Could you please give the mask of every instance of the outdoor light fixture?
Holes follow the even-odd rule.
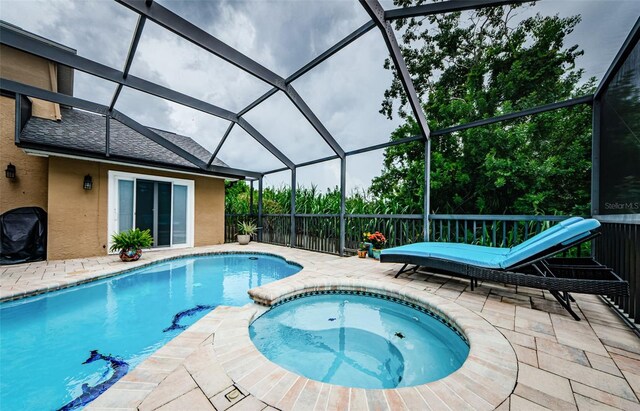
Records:
[[[91,190],[92,188],[92,178],[89,174],[84,177],[83,188],[85,190]]]
[[[12,164],[10,162],[5,171],[5,174],[6,178],[13,179],[17,178],[16,177],[16,166]]]

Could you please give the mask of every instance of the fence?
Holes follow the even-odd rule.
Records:
[[[430,220],[430,241],[438,242],[440,241],[472,244],[497,247],[510,247],[516,245],[541,232],[560,221],[565,220],[565,216],[541,216],[519,215],[431,215]]]
[[[603,222],[601,226],[601,236],[595,240],[595,256],[599,262],[611,268],[623,279],[629,282],[630,297],[611,297],[612,302],[624,313],[635,320],[636,324],[640,323],[640,281],[637,277],[640,273],[640,225],[636,224],[614,223],[607,223]]]
[[[236,237],[238,230],[238,223],[241,221],[248,220],[257,221],[257,216],[249,214],[225,214],[225,230],[224,228],[225,238],[224,236],[225,243],[233,242],[237,241]]]
[[[353,254],[363,240],[363,233],[379,231],[384,234],[387,239],[387,247],[392,247],[404,244],[418,242],[423,240],[423,215],[380,215],[352,214],[345,217],[345,250],[347,254]]]
[[[523,215],[515,216],[493,215],[431,215],[429,226],[429,241],[442,241],[475,244],[489,246],[510,247],[521,242],[566,218],[562,216],[531,216]],[[419,214],[397,215],[362,214],[346,214],[345,219],[345,254],[353,254],[363,239],[363,233],[381,231],[388,239],[387,247],[423,241],[423,216]],[[295,239],[295,247],[326,253],[340,254],[340,218],[338,214],[296,214],[295,219],[296,234]],[[261,236],[262,242],[279,245],[289,246],[291,241],[291,218],[289,214],[265,214],[262,218]],[[237,222],[246,219],[258,220],[256,215],[247,215],[227,214],[225,228],[225,242],[234,242]],[[589,253],[589,244],[574,252],[574,255]]]

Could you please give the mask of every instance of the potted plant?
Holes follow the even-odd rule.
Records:
[[[359,246],[359,248],[357,252],[359,258],[366,258],[368,253],[368,248],[369,250],[368,244],[364,242],[361,242]]]
[[[384,235],[377,230],[374,234],[369,234],[368,239],[371,244],[372,244],[373,248],[373,256],[376,260],[380,258],[380,253],[387,241]]]
[[[142,254],[142,248],[149,248],[153,243],[153,239],[150,233],[150,230],[140,230],[139,227],[111,235],[112,244],[110,248],[110,252],[116,252],[119,250],[120,259],[125,262],[138,260]]]
[[[238,224],[238,231],[237,238],[240,245],[245,245],[249,244],[252,235],[256,233],[257,227],[253,221],[239,221]]]

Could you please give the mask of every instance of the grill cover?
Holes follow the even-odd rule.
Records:
[[[0,215],[0,265],[15,264],[43,260],[47,259],[46,258],[47,214],[42,208],[37,207],[21,207],[6,212]]]

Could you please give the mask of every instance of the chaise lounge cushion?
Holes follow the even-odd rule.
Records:
[[[582,217],[571,217],[530,238],[522,243],[516,246],[510,248],[492,247],[461,243],[439,242],[429,242],[429,249],[449,249],[462,253],[479,251],[499,255],[506,255],[511,251],[513,252],[527,247],[555,233],[563,228],[584,220]]]
[[[480,249],[489,247],[476,246],[470,245],[454,244],[450,247],[430,247],[435,243],[421,242],[382,250],[381,255],[381,260],[384,260],[384,255],[405,255],[409,257],[435,258],[444,260],[448,260],[488,268],[500,268],[500,262],[505,259],[510,249],[502,248],[493,250],[504,250],[504,253],[489,251]]]
[[[552,234],[532,243],[525,247],[521,248],[514,247],[505,259],[501,263],[501,268],[505,269],[514,266],[518,265],[532,257],[550,252],[555,247],[576,243],[581,239],[589,236],[592,231],[600,227],[600,223],[594,219],[585,219],[585,220],[563,227],[557,230]]]
[[[427,242],[411,244],[383,250],[381,255],[401,255],[448,260],[480,267],[496,269],[507,269],[552,249],[557,246],[567,244],[589,235],[591,231],[599,227],[599,221],[592,219],[571,218],[535,236],[518,246],[511,248],[502,248],[452,243],[431,243]]]

